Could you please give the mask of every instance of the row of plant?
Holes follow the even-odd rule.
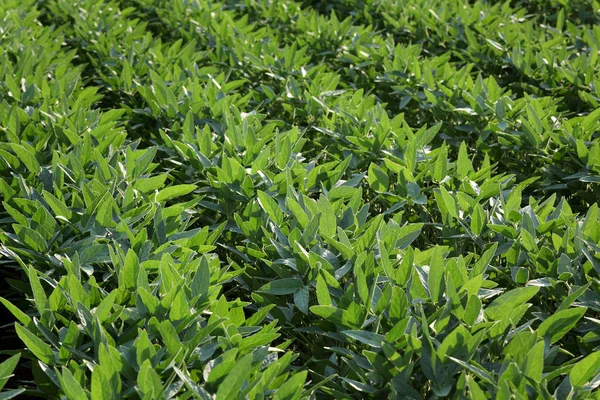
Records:
[[[600,222],[598,199],[600,194],[599,27],[597,2],[449,2],[438,0],[396,1],[295,1],[7,0],[0,5],[0,189],[3,205],[0,217],[1,302],[10,315],[1,352],[9,357],[0,366],[0,397],[28,396],[75,399],[158,398],[242,399],[357,398],[599,398]]]

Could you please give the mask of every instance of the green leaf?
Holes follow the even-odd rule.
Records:
[[[31,173],[36,174],[40,173],[40,165],[35,156],[35,154],[33,154],[27,149],[23,146],[12,142],[11,146],[13,150],[16,154],[18,158],[26,167]]]
[[[61,376],[62,388],[66,396],[70,400],[80,400],[88,398],[84,390],[79,382],[75,378],[69,369],[63,366]]]
[[[61,216],[69,220],[72,218],[72,214],[65,203],[61,201],[51,193],[43,189],[42,194],[44,198],[48,204],[52,209],[56,216]]]
[[[176,185],[168,187],[159,191],[156,197],[156,202],[162,202],[178,197],[185,195],[195,190],[198,186],[191,184],[179,184],[181,185]]]
[[[221,384],[220,384],[216,394],[216,400],[228,400],[238,398],[240,390],[251,368],[253,356],[252,354],[248,354],[238,360],[233,368]]]
[[[288,208],[293,214],[302,228],[306,228],[309,223],[309,217],[300,204],[290,197],[286,197],[286,204]]]
[[[576,363],[570,371],[569,376],[571,383],[574,387],[581,387],[585,385],[593,379],[596,379],[600,373],[600,351],[595,351]]]
[[[417,145],[420,147],[425,146],[431,142],[435,137],[441,128],[443,123],[438,123],[428,128],[422,127],[416,135],[417,137]]]
[[[515,228],[506,225],[494,224],[487,224],[488,227],[494,231],[503,235],[508,238],[512,239],[516,239],[518,236],[518,234]]]
[[[50,309],[50,305],[48,299],[39,279],[37,271],[33,267],[29,267],[28,271],[28,275],[32,292],[33,294],[36,306],[40,314],[49,309]]]
[[[371,219],[369,227],[367,228],[353,247],[354,251],[358,254],[362,253],[365,250],[370,249],[375,241],[377,233],[379,230],[383,220],[383,214],[380,214]]]
[[[163,386],[159,376],[151,364],[150,360],[145,360],[140,369],[139,373],[137,377],[137,383],[142,393],[150,398],[155,399],[160,398],[163,392]]]
[[[335,215],[332,207],[327,198],[322,195],[317,203],[318,210],[321,216],[319,222],[319,230],[323,235],[328,237],[332,237],[336,234],[337,228],[336,216]]]
[[[386,172],[382,168],[375,164],[371,163],[368,170],[368,182],[371,189],[377,192],[384,192],[388,190],[389,186],[389,178]]]
[[[544,365],[544,341],[539,341],[534,347],[529,350],[526,356],[521,369],[524,374],[536,382],[540,383],[542,378],[542,374]]]
[[[359,392],[368,393],[376,393],[377,390],[372,386],[361,382],[356,380],[351,379],[346,377],[342,377],[343,380],[351,387]]]
[[[341,332],[351,338],[375,348],[381,348],[382,344],[385,343],[385,336],[371,332],[367,331],[359,330],[346,330]]]
[[[474,325],[478,317],[479,317],[482,306],[482,302],[477,295],[472,294],[468,298],[467,304],[465,308],[464,315],[464,321],[469,325]]]
[[[354,266],[354,273],[356,284],[357,290],[359,294],[360,298],[364,304],[368,304],[370,290],[367,281],[367,276],[365,271],[365,267],[364,263],[356,262]],[[367,253],[362,253],[365,255]],[[363,258],[364,261],[364,255]]]
[[[475,379],[471,378],[468,382],[469,382],[470,398],[472,400],[487,400],[488,398],[484,391],[482,390],[475,380]]]
[[[345,310],[340,309],[336,307],[327,305],[320,305],[318,306],[311,306],[309,309],[311,312],[318,316],[328,320],[337,324],[344,324],[344,314]]]
[[[455,356],[458,354],[464,353],[467,348],[468,340],[470,342],[471,336],[467,329],[462,324],[457,327],[445,337],[443,341],[437,350],[437,354],[442,361],[448,356]]]
[[[572,293],[568,296],[564,298],[563,302],[560,305],[556,310],[557,312],[560,311],[568,309],[573,303],[575,301],[587,291],[591,284],[591,282],[588,282],[587,284],[577,289]]]
[[[470,275],[472,278],[485,272],[495,254],[498,247],[498,243],[495,243],[487,249],[481,256],[474,265]]]
[[[134,183],[133,187],[137,190],[144,193],[149,193],[162,187],[168,176],[167,174],[161,174],[152,177],[146,178],[137,178]]]
[[[421,233],[422,228],[425,224],[419,223],[415,224],[408,224],[404,226],[397,230],[395,243],[395,247],[401,250],[405,249],[409,246],[418,238]]]
[[[92,372],[91,388],[92,400],[109,400],[114,398],[114,396],[109,378],[104,370],[100,365],[96,365]]]
[[[0,297],[0,301],[13,315],[20,323],[29,329],[33,329],[33,322],[31,318],[17,307],[9,301],[2,297]]]
[[[477,376],[486,382],[492,385],[495,385],[494,379],[489,372],[482,368],[472,363],[465,362],[459,359],[449,356],[446,357],[448,358],[470,371]]]
[[[518,363],[520,364],[525,358],[528,352],[535,344],[537,340],[537,335],[529,331],[522,331],[515,334],[509,342],[503,349],[503,354],[510,357]]]
[[[286,278],[272,281],[262,286],[258,291],[269,294],[278,295],[283,295],[292,294],[304,287],[304,283],[300,279],[294,278]]]
[[[460,179],[466,177],[469,173],[473,171],[473,167],[471,162],[468,157],[466,142],[461,142],[459,149],[458,157],[457,162],[457,174]]]
[[[214,365],[209,365],[210,368],[205,368],[204,373],[206,382],[211,383],[216,383],[220,381],[230,374],[232,370],[236,363],[235,358],[239,351],[239,348],[233,348],[223,353],[216,361],[219,361],[219,363]]]
[[[483,209],[480,204],[476,204],[473,209],[473,212],[471,216],[471,220],[470,227],[472,231],[475,235],[480,235],[483,230],[485,226],[485,214]]]
[[[440,186],[439,191],[440,189],[441,196],[448,212],[454,219],[459,219],[459,207],[457,202],[453,195],[448,192],[444,187]]]
[[[316,281],[316,288],[317,300],[320,305],[329,306],[333,305],[327,284],[324,278],[319,274]]]
[[[306,227],[306,228],[302,234],[302,241],[305,246],[310,246],[316,235],[320,225],[321,213],[318,213],[312,217]]]
[[[294,303],[302,313],[307,314],[308,314],[309,298],[309,288],[308,286],[304,286],[298,290],[294,293]]]
[[[30,249],[39,252],[46,252],[47,248],[47,243],[41,234],[35,231],[28,227],[17,224],[13,224],[13,228],[20,241]]]
[[[503,294],[496,299],[485,309],[485,313],[488,319],[495,320],[500,320],[507,315],[517,307],[523,304],[537,294],[540,288],[536,286],[531,286],[527,287],[523,287],[511,290]]]
[[[209,290],[211,277],[210,272],[210,268],[206,257],[202,257],[201,261],[198,268],[195,273],[191,285],[192,294],[194,297],[200,295],[207,295]]]
[[[137,282],[139,271],[139,261],[137,255],[132,249],[128,249],[126,257],[124,263],[123,271],[125,287],[130,290],[134,290],[137,286]]]
[[[406,316],[408,309],[408,297],[404,291],[398,286],[392,286],[392,295],[390,300],[389,309],[389,315],[392,321],[396,323]]]
[[[429,267],[428,282],[428,286],[432,301],[436,303],[440,301],[441,297],[444,292],[444,283],[445,265],[443,257],[443,248],[436,246],[433,251],[431,262]]]
[[[307,377],[308,371],[304,370],[294,374],[293,376],[280,386],[275,393],[273,397],[274,400],[298,400],[300,397]]]
[[[574,308],[560,311],[552,315],[540,324],[537,331],[540,338],[549,338],[551,344],[558,341],[574,327],[587,310],[586,306],[578,308]]]
[[[10,399],[15,398],[27,390],[24,388],[21,389],[14,389],[5,391],[0,393],[0,400],[6,400]]]
[[[176,331],[173,325],[170,320],[164,320],[158,327],[160,334],[163,339],[165,346],[169,354],[173,356],[180,354],[180,351],[183,347],[180,341]]]
[[[0,364],[0,391],[4,387],[7,382],[9,378],[13,376],[12,374],[18,364],[20,357],[19,353],[12,356]]]
[[[259,203],[261,207],[267,214],[272,221],[278,225],[281,225],[283,222],[284,216],[277,202],[270,196],[264,192],[259,190],[257,193]]]

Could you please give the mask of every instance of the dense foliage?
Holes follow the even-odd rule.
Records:
[[[263,399],[338,398],[600,399],[600,210],[600,3],[596,0],[445,1],[441,0],[284,1],[280,0],[0,0],[0,280],[0,301],[8,314],[1,332],[0,399],[21,396],[76,399]]]

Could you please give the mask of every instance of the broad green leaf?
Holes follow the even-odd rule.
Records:
[[[166,348],[169,353],[173,356],[180,354],[180,351],[183,347],[180,341],[176,331],[171,321],[165,320],[157,327],[163,340]]]
[[[478,317],[479,317],[482,306],[482,302],[477,295],[470,295],[468,298],[467,304],[465,308],[464,315],[464,321],[469,325],[474,325]]]
[[[233,368],[221,384],[220,384],[216,394],[216,400],[229,400],[238,397],[239,392],[251,368],[253,354],[248,354],[238,360]]]
[[[402,227],[397,231],[395,245],[398,249],[404,250],[414,242],[419,236],[423,227],[423,223],[418,223],[416,224],[409,224]]]
[[[472,215],[471,216],[471,220],[470,227],[472,231],[475,235],[480,235],[485,227],[485,216],[484,211],[480,204],[476,204],[473,209]]]
[[[364,263],[356,262],[354,266],[354,273],[356,284],[357,290],[359,294],[360,298],[364,304],[368,304],[370,290],[367,281],[367,276],[365,271],[365,267]]]
[[[76,380],[74,376],[68,368],[64,367],[62,369],[61,378],[62,388],[66,396],[70,400],[78,400],[87,399],[88,397],[85,392],[80,383]]]
[[[198,186],[191,184],[179,184],[181,185],[176,185],[165,188],[158,192],[156,196],[156,202],[162,202],[178,197],[186,195],[195,190]]]
[[[124,263],[123,271],[125,287],[130,290],[136,289],[138,277],[140,267],[138,258],[135,252],[131,249],[128,249],[126,257]]]
[[[460,325],[449,333],[438,348],[437,353],[440,359],[444,361],[445,357],[453,356],[457,356],[459,354],[465,354],[467,349],[468,342],[470,341],[471,337],[470,333],[468,331],[463,325]]]
[[[161,188],[168,177],[167,174],[161,174],[152,177],[146,178],[137,178],[134,183],[133,188],[144,193],[149,193]]]
[[[61,216],[69,220],[72,218],[72,213],[64,202],[60,201],[59,199],[49,192],[43,190],[42,194],[44,198],[48,204],[52,209],[56,216]]]
[[[587,284],[577,289],[563,300],[563,301],[556,310],[557,312],[560,311],[568,309],[573,303],[575,301],[581,296],[584,294],[591,284],[591,282],[588,282]]]
[[[33,322],[31,318],[8,300],[0,296],[0,301],[12,314],[21,324],[29,329],[33,329]]]
[[[150,360],[146,360],[141,367],[137,377],[137,384],[142,393],[150,398],[160,398],[164,391],[162,383],[160,377],[151,364]]]
[[[521,369],[524,374],[536,382],[540,383],[542,378],[542,374],[544,365],[544,341],[540,341],[534,346],[529,350],[526,356]]]
[[[600,372],[600,352],[595,351],[576,363],[570,371],[569,376],[571,383],[574,387],[581,387],[585,385],[591,380],[596,378]]]
[[[343,324],[344,323],[343,319],[345,310],[340,309],[336,307],[327,305],[321,305],[317,306],[312,306],[309,308],[311,312],[315,314],[320,317],[324,318],[331,321],[335,323]]]
[[[459,219],[459,207],[458,203],[452,194],[447,191],[442,185],[439,189],[440,190],[441,196],[448,212],[454,219]]]
[[[397,322],[406,316],[408,309],[408,298],[405,292],[401,288],[397,286],[392,286],[392,295],[390,300],[389,309],[389,315],[393,322]]]
[[[261,207],[273,221],[275,223],[278,225],[282,224],[284,216],[277,202],[270,196],[264,192],[260,191],[257,191],[258,200]]]
[[[498,247],[498,243],[495,243],[487,249],[481,256],[474,265],[470,275],[472,277],[479,275],[484,273],[489,265],[489,264],[493,258]]]
[[[211,277],[210,272],[210,268],[206,257],[202,257],[201,261],[194,275],[194,277],[191,283],[192,296],[207,295],[210,287],[210,281]]]
[[[34,230],[28,227],[17,224],[13,224],[13,228],[16,234],[24,245],[25,245],[30,249],[44,253],[47,249],[47,243],[41,234]]]
[[[302,240],[305,246],[310,246],[313,241],[314,240],[320,226],[320,221],[322,214],[318,213],[312,217],[306,227],[302,235]]]
[[[283,295],[292,294],[304,287],[302,280],[295,278],[285,278],[273,281],[272,281],[262,286],[259,290],[259,292],[263,292],[268,294],[279,295]]]
[[[487,400],[488,398],[484,391],[483,391],[477,383],[472,377],[468,382],[469,382],[470,397],[471,400]]]
[[[13,389],[4,391],[0,393],[0,400],[6,400],[10,399],[15,398],[25,392],[26,391],[25,387],[20,389]]]
[[[508,343],[503,349],[503,354],[509,356],[519,364],[523,361],[529,351],[535,344],[537,340],[537,335],[529,331],[522,331],[517,333],[516,333]]]
[[[440,247],[435,247],[432,256],[429,268],[428,281],[428,286],[431,297],[434,302],[439,302],[444,291],[444,286],[443,288],[444,281],[445,269],[445,265],[443,257],[443,249]]]
[[[457,162],[457,171],[458,177],[462,179],[467,176],[471,171],[472,173],[473,168],[472,164],[468,157],[466,142],[461,142],[459,149],[458,157]]]
[[[496,299],[485,309],[485,313],[488,319],[495,320],[501,320],[517,307],[523,304],[529,300],[539,292],[539,287],[535,286],[531,286],[527,287],[523,287],[511,290],[503,294]]]
[[[516,229],[510,226],[498,224],[487,224],[488,227],[494,231],[503,235],[508,238],[512,239],[516,239],[518,236]]]
[[[40,170],[40,165],[34,154],[33,155],[30,151],[20,144],[12,143],[11,146],[13,150],[16,154],[18,158],[27,168],[30,172],[34,174],[38,174]]]
[[[337,230],[336,216],[335,215],[332,207],[328,200],[322,195],[317,203],[319,212],[321,216],[319,222],[319,229],[322,234],[326,236],[331,237],[335,235]]]
[[[295,292],[294,293],[294,303],[298,308],[301,311],[305,314],[308,314],[309,300],[309,287],[307,286],[303,286]]]
[[[293,214],[302,228],[306,228],[309,223],[309,217],[297,201],[287,196],[286,200],[286,204],[289,210],[291,210]]]
[[[319,274],[316,280],[316,288],[317,300],[320,305],[327,306],[331,306],[332,302],[328,287],[326,282],[324,278]]]
[[[299,399],[302,393],[304,384],[307,377],[308,371],[304,370],[294,374],[290,379],[283,383],[275,393],[273,397],[274,400],[295,400]]]
[[[424,127],[420,129],[416,136],[417,136],[417,145],[420,147],[425,146],[431,142],[435,137],[441,128],[443,123],[438,123],[428,128]]]
[[[385,341],[385,337],[382,335],[367,331],[357,330],[346,330],[341,332],[351,338],[375,348],[380,348]]]
[[[384,192],[388,190],[389,186],[389,179],[388,175],[382,168],[375,164],[371,163],[368,170],[368,182],[371,189],[377,192]]]
[[[557,312],[553,314],[540,324],[537,331],[540,338],[549,338],[550,343],[554,343],[561,339],[565,335],[574,327],[587,310],[586,306],[578,308],[573,308]]]
[[[0,364],[0,391],[4,387],[7,382],[9,378],[13,376],[12,374],[18,364],[20,357],[20,353],[17,353],[6,360]]]
[[[341,378],[352,388],[358,391],[358,392],[369,393],[376,393],[377,390],[372,386],[356,380],[344,377]]]
[[[42,313],[47,310],[50,309],[50,305],[48,299],[39,279],[37,272],[32,265],[28,270],[28,275],[32,292],[33,294],[36,306],[40,313]]]
[[[91,387],[91,391],[92,399],[105,400],[109,400],[115,397],[112,391],[111,385],[106,373],[100,365],[96,365],[92,372]]]

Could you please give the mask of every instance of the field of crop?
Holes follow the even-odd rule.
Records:
[[[0,331],[0,398],[133,399],[527,399],[600,399],[600,2],[596,0],[334,0],[324,1],[244,0],[0,0],[0,299],[3,316]]]

